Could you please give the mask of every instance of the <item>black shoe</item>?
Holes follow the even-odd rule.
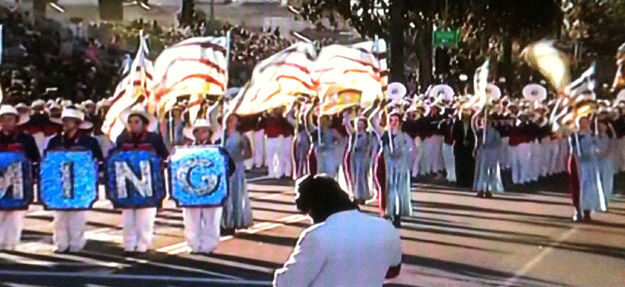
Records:
[[[583,220],[585,222],[590,222],[592,220],[591,217],[590,211],[584,211]]]
[[[486,191],[485,194],[485,198],[492,198],[493,196],[493,195],[490,191]]]
[[[54,250],[54,253],[59,254],[65,254],[69,253],[69,248],[65,248],[67,249],[58,249]]]
[[[399,217],[397,217],[391,221],[393,222],[392,223],[395,228],[401,228],[401,221]]]
[[[233,228],[223,228],[221,232],[221,234],[226,235],[234,235],[235,233],[235,229]]]
[[[485,196],[484,191],[478,191],[476,195],[476,197],[481,198],[483,198]]]

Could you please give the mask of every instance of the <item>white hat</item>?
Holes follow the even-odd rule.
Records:
[[[20,115],[16,108],[10,105],[0,105],[0,116],[5,115],[13,115],[17,117],[17,125],[21,125],[27,122],[28,122],[29,118],[28,115]]]
[[[81,103],[81,106],[84,110],[88,105],[92,105],[92,106],[96,104],[91,100],[89,99],[90,100],[86,100]]]
[[[145,119],[148,123],[146,126],[147,130],[151,132],[156,131],[158,122],[155,116],[147,112],[147,110],[141,105],[139,104],[125,110],[120,114],[120,118],[125,125],[128,126],[128,119],[132,116],[139,116]]]
[[[72,105],[72,101],[70,100],[63,100],[60,102],[60,106],[63,107],[67,107]]]
[[[24,103],[20,103],[22,102],[18,103],[15,107],[17,109],[30,109],[30,106],[29,106]]]
[[[19,114],[16,108],[10,105],[1,105],[0,108],[0,116],[9,114],[10,115],[19,116]]]
[[[79,110],[72,107],[65,107],[62,112],[61,116],[61,120],[65,119],[66,118],[74,119],[80,121],[79,129],[90,129],[93,125],[93,124],[89,122],[84,120],[84,113]]]
[[[31,104],[31,108],[43,107],[47,104],[46,103],[45,101],[41,99],[38,99],[34,101]]]
[[[203,128],[208,128],[210,129],[212,127],[210,121],[207,119],[203,119],[197,118],[199,119],[196,119],[191,127],[188,126],[183,129],[183,134],[186,138],[190,139],[194,139],[194,133],[196,129]]]
[[[211,126],[211,124],[209,120],[207,119],[196,119],[194,123],[193,124],[193,130],[195,130],[199,128],[210,128]]]

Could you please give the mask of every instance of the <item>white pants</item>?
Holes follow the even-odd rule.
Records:
[[[508,162],[511,170],[512,178],[512,183],[517,184],[521,183],[522,175],[522,168],[521,161],[520,157],[524,156],[521,152],[521,150],[518,145],[516,146],[509,146],[508,150],[509,160]]]
[[[453,145],[450,145],[443,143],[442,150],[442,157],[443,155],[444,164],[446,172],[446,177],[447,181],[451,182],[455,182],[456,180],[455,165],[455,159],[453,149]]]
[[[264,130],[259,130],[254,132],[253,143],[253,166],[258,168],[263,166],[264,164],[263,159],[264,161],[265,147],[265,137]]]
[[[292,170],[292,142],[293,136],[283,137],[281,144],[279,159],[279,174],[284,175],[291,178]]]
[[[252,167],[253,169],[254,161],[253,156],[252,158],[246,159],[244,162],[245,170],[250,170]],[[249,131],[244,134],[244,136],[245,136],[249,139],[255,138],[254,137],[254,131]],[[253,155],[254,151],[252,148],[252,153]],[[253,144],[252,145],[253,147]]]
[[[123,209],[122,211],[124,227],[123,229],[124,235],[124,239],[123,243],[125,251],[134,252],[146,252],[149,248],[151,244],[153,236],[153,231],[154,223],[157,211],[157,207],[147,207],[149,208]]]
[[[515,156],[518,163],[520,167],[520,175],[518,183],[526,183],[530,181],[531,177],[532,161],[531,162],[532,156],[532,143],[522,143],[517,146]]]
[[[442,137],[438,135],[434,135],[427,138],[423,141],[423,151],[424,153],[421,159],[423,164],[420,166],[422,170],[422,174],[427,174],[440,171],[444,169],[441,148],[442,150]]]
[[[189,207],[183,209],[183,213],[185,229],[185,238],[193,252],[199,252],[208,253],[214,250],[220,241],[220,226],[222,215],[222,207]]]
[[[556,163],[556,173],[568,172],[567,171],[569,152],[569,148],[568,139],[564,138],[558,140],[558,149]]]
[[[416,178],[419,174],[420,170],[420,165],[422,160],[423,150],[423,145],[421,141],[420,137],[416,136],[414,139],[415,144],[414,159],[411,170],[412,172],[412,177]]]
[[[266,151],[266,163],[268,171],[268,175],[271,177],[276,178],[282,177],[280,176],[284,175],[280,173],[280,148],[282,141],[282,136],[274,138],[267,138]]]
[[[66,251],[69,247],[69,251],[74,252],[82,250],[86,242],[86,239],[84,234],[84,230],[86,223],[86,218],[87,210],[72,211],[60,210],[54,212],[54,224],[53,241],[58,251]]]
[[[543,162],[545,155],[543,152],[542,146],[539,142],[535,141],[530,144],[531,146],[530,164],[529,171],[530,181],[537,181],[541,173],[541,166]]]
[[[3,211],[0,211],[0,250],[13,250],[19,241],[22,233],[24,217],[26,213],[26,210],[7,210]]]

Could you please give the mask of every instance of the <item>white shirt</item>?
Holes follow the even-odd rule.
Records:
[[[401,263],[401,242],[399,232],[386,220],[365,214],[357,210],[350,210],[333,214],[325,222],[311,226],[303,231],[293,252],[283,268],[277,270],[275,274],[274,286],[356,286],[360,287],[371,286],[382,286],[389,267],[396,266]]]

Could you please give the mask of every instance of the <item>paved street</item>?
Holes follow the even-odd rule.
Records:
[[[557,193],[515,193],[497,194],[495,199],[478,199],[469,193],[435,185],[418,185],[413,191],[414,216],[405,219],[401,231],[404,255],[401,276],[389,282],[388,286],[623,286],[625,275],[625,198],[619,197],[610,205],[610,212],[596,215],[594,224],[574,224],[570,222],[571,211],[568,196]],[[0,253],[0,281],[6,286],[130,286],[263,286],[271,284],[273,271],[287,259],[301,230],[309,225],[308,219],[297,212],[292,202],[293,192],[289,182],[255,180],[249,186],[254,214],[255,225],[232,236],[223,236],[217,250],[210,256],[191,255],[183,237],[182,213],[170,201],[158,214],[153,252],[135,257],[124,257],[122,247],[121,211],[112,209],[107,201],[98,201],[90,212],[87,235],[89,241],[84,252],[77,254],[55,254],[51,243],[52,213],[34,205],[28,213],[23,239],[16,252]],[[368,206],[364,209],[373,214],[375,207]]]

